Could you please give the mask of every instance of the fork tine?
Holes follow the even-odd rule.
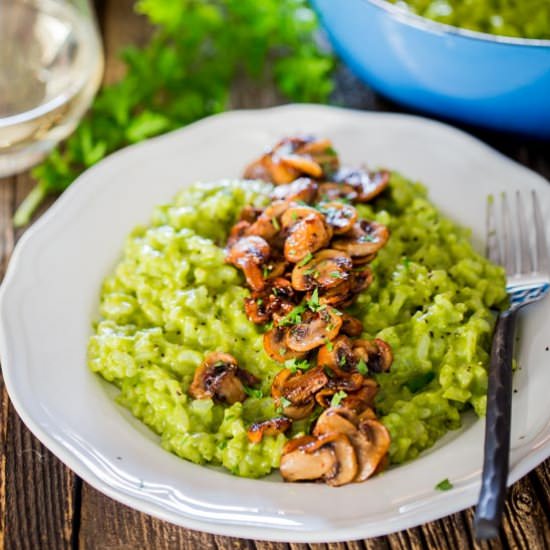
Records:
[[[493,262],[497,264],[501,263],[499,244],[497,236],[494,196],[490,194],[487,198],[486,229],[486,256]]]
[[[502,216],[501,222],[502,224],[502,236],[503,264],[508,275],[513,275],[516,271],[516,258],[512,232],[511,231],[511,216],[506,193],[503,192],[501,196]]]
[[[519,253],[520,260],[519,271],[524,274],[533,272],[533,263],[529,239],[524,207],[520,192],[516,190],[516,209],[518,221]]]
[[[532,196],[534,217],[535,229],[536,262],[536,268],[538,272],[550,273],[550,262],[544,224],[537,195],[535,190],[532,190]]]

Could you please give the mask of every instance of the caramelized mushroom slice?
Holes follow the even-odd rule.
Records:
[[[331,486],[339,486],[351,482],[357,474],[357,462],[354,449],[350,441],[346,435],[337,433],[331,433],[318,437],[315,441],[306,443],[287,453],[283,452],[281,459],[280,471],[285,480],[290,481],[322,479]]]
[[[363,219],[354,224],[351,230],[340,238],[333,241],[332,245],[334,249],[342,250],[352,257],[362,257],[372,255],[385,245],[389,237],[389,232],[386,226],[376,222]]]
[[[344,313],[342,317],[343,324],[342,322],[341,332],[348,336],[355,337],[360,336],[363,330],[363,326],[362,322],[358,319],[348,314]]]
[[[306,436],[295,440],[290,440],[294,448],[290,447],[291,451],[284,447],[280,463],[280,472],[284,480],[289,481],[309,481],[320,479],[327,475],[331,475],[333,471],[337,470],[337,460],[333,450],[330,446],[326,446],[320,449],[316,448],[310,452],[306,451],[308,445],[317,440]]]
[[[358,294],[367,288],[372,284],[373,279],[373,275],[371,270],[368,266],[364,268],[353,271],[350,280],[350,292],[354,295]]]
[[[260,294],[256,297],[249,297],[244,299],[244,308],[248,319],[253,323],[262,325],[268,323],[271,318],[271,313],[268,308],[265,298],[263,298],[263,294]]]
[[[357,340],[353,341],[353,352],[355,356],[364,360],[370,372],[377,373],[387,372],[390,370],[393,359],[393,355],[391,347],[388,343],[380,339],[376,338],[373,340]]]
[[[263,334],[263,339],[264,349],[269,356],[274,360],[281,363],[293,358],[300,359],[304,357],[308,353],[290,349],[286,343],[288,329],[285,327],[275,327]]]
[[[328,306],[316,313],[308,312],[302,316],[302,322],[291,327],[286,334],[285,343],[292,350],[299,352],[307,352],[322,345],[328,340],[330,341],[336,337],[342,324],[342,319],[337,310]]]
[[[288,209],[289,205],[286,201],[275,201],[265,209],[251,226],[247,229],[247,235],[256,235],[268,241],[274,238],[280,230],[280,219],[284,212]]]
[[[231,247],[239,240],[245,236],[251,224],[245,220],[241,220],[234,225],[231,229],[228,238],[227,243],[227,247]]]
[[[341,251],[330,249],[325,249],[316,253],[309,262],[305,263],[301,262],[295,265],[292,272],[292,285],[294,289],[301,291],[305,291],[313,289],[314,287],[329,288],[336,286],[348,278],[353,267],[353,264],[350,257]]]
[[[368,439],[368,446],[359,460],[362,464],[357,481],[363,481],[372,475],[381,471],[385,464],[391,441],[390,435],[386,427],[380,421],[373,419],[368,419],[359,421],[359,431]]]
[[[278,417],[261,422],[252,424],[247,431],[247,437],[251,443],[258,443],[262,440],[264,436],[274,436],[286,432],[292,424],[292,422],[289,418],[283,417]]]
[[[251,224],[255,222],[260,215],[262,214],[263,210],[262,208],[258,208],[251,205],[246,205],[241,211],[239,218],[240,218],[240,221],[246,221]]]
[[[342,281],[337,285],[321,292],[319,300],[320,304],[326,305],[337,306],[344,303],[349,299],[350,295],[351,284],[350,279]]]
[[[289,228],[311,215],[319,216],[322,220],[322,216],[318,210],[310,206],[304,205],[293,205],[288,207],[284,213],[281,217],[281,223],[283,228]]]
[[[378,172],[370,173],[362,169],[340,169],[335,176],[335,180],[352,186],[357,192],[357,201],[362,203],[370,201],[381,193],[388,185],[390,177],[390,172],[383,170]]]
[[[289,262],[298,263],[311,254],[322,248],[326,247],[331,239],[332,233],[330,229],[326,224],[323,217],[318,211],[307,216],[293,225],[290,229],[284,245],[284,253],[285,257]]]
[[[339,235],[344,234],[350,230],[356,222],[358,217],[358,214],[356,210],[352,205],[336,201],[323,203],[319,206],[319,210],[323,213],[328,224],[332,227],[334,234]]]
[[[326,344],[319,348],[317,359],[317,364],[330,369],[338,376],[344,375],[355,366],[356,361],[351,342],[347,336],[340,335],[332,341],[330,346]]]
[[[319,185],[318,194],[319,199],[323,201],[336,201],[341,200],[354,201],[357,197],[357,191],[350,185],[342,183],[326,182]]]
[[[321,367],[317,367],[302,373],[295,373],[286,379],[281,389],[282,396],[295,405],[302,405],[311,402],[316,392],[323,388],[328,382],[328,377]]]
[[[313,399],[300,405],[295,405],[286,398],[285,405],[281,407],[285,416],[294,420],[298,420],[309,416],[314,409],[315,403]],[[284,368],[275,377],[272,383],[271,394],[277,406],[282,406],[283,391],[287,382],[293,375],[291,370]]]
[[[313,159],[310,155],[306,154],[288,154],[278,156],[280,162],[289,167],[298,173],[307,175],[316,178],[323,176],[323,170],[320,164]]]
[[[244,179],[257,179],[277,184],[284,184],[292,182],[299,176],[299,172],[289,165],[281,163],[279,159],[274,159],[271,152],[269,152],[247,166],[243,174]]]
[[[306,203],[311,203],[314,199],[316,195],[318,187],[317,183],[310,179],[304,177],[296,180],[291,183],[280,185],[275,187],[270,197],[275,200],[296,201],[302,201]]]
[[[189,389],[189,394],[196,399],[204,399],[211,398],[230,404],[244,401],[246,397],[243,385],[238,375],[238,368],[236,359],[232,356],[228,354],[219,352],[208,353],[201,365],[196,369],[193,380]]]
[[[387,451],[385,447],[385,439],[383,442],[383,434],[375,433],[374,436],[380,440],[375,443],[370,431],[378,428],[371,428],[370,423],[374,423],[380,424],[376,421],[366,420],[362,424],[368,424],[364,431],[359,429],[360,423],[356,414],[352,411],[344,407],[330,408],[323,412],[317,421],[313,433],[317,437],[332,433],[338,433],[346,435],[354,448],[358,465],[358,469],[355,481],[364,481],[373,474],[380,461]]]
[[[268,260],[270,252],[270,248],[267,242],[259,236],[248,236],[240,239],[231,246],[227,251],[226,261],[234,265],[242,270],[248,284],[253,290],[258,291],[263,289],[265,284],[260,266]]]

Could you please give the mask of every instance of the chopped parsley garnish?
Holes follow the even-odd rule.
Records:
[[[445,478],[445,479],[439,482],[435,487],[436,490],[445,491],[449,490],[453,488],[453,484],[450,482],[448,478]]]
[[[255,398],[259,399],[263,397],[263,393],[261,389],[257,389],[251,388],[245,385],[244,388],[245,393],[249,396]]]
[[[262,306],[263,304],[263,300],[260,298],[259,297],[256,301],[256,303],[258,306]]]
[[[283,413],[284,409],[285,408],[291,405],[292,405],[291,401],[284,397],[281,397],[279,401],[279,405],[277,409],[277,413]]]
[[[283,347],[279,348],[279,354],[283,356],[286,355],[287,351],[287,349]]]
[[[307,306],[311,311],[316,312],[320,311],[326,308],[326,305],[321,305],[319,302],[319,298],[318,287],[317,289],[316,287],[311,296],[306,302]]]
[[[346,364],[346,360],[347,360],[345,355],[342,355],[338,360],[338,365],[342,367],[344,367]]]
[[[279,223],[279,222],[275,216],[274,218],[272,218],[271,222],[275,230],[279,231],[281,227]]]
[[[356,366],[357,371],[364,376],[367,374],[368,370],[367,366],[363,359],[360,359],[360,360]]]
[[[302,318],[302,314],[306,311],[306,304],[301,304],[297,306],[278,322],[278,326],[284,326],[293,325],[301,323]]]
[[[333,347],[333,343],[329,340],[327,339],[325,344],[328,350],[329,351],[333,351],[334,345]]]
[[[310,252],[308,252],[306,256],[299,262],[296,264],[299,266],[303,266],[310,262],[313,257],[313,254]]]
[[[333,396],[331,400],[330,406],[332,407],[336,407],[340,405],[341,401],[347,397],[347,393],[345,391],[341,390],[336,393]]]
[[[310,363],[306,360],[299,361],[295,358],[287,360],[283,365],[294,373],[298,371],[298,370],[303,371],[307,370],[311,367]]]
[[[330,277],[334,279],[338,279],[341,278],[341,273],[337,271],[330,273]]]
[[[270,275],[271,268],[267,266],[264,266],[263,269],[263,277],[266,278]]]
[[[359,239],[358,238],[359,242],[374,242],[377,240],[376,237],[368,234],[364,235],[362,235]]]

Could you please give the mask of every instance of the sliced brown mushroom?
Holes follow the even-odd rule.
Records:
[[[350,277],[346,280],[343,280],[337,285],[328,289],[326,289],[319,293],[319,302],[324,305],[330,305],[334,307],[339,306],[349,300],[351,289]]]
[[[292,420],[285,417],[277,417],[265,421],[252,424],[247,431],[247,437],[251,443],[258,443],[262,440],[264,436],[274,436],[285,432],[292,426]]]
[[[339,167],[338,158],[328,140],[318,140],[314,138],[288,137],[276,144],[274,148],[249,165],[244,172],[244,177],[248,179],[260,179],[278,184],[286,184],[292,182],[301,175],[310,175],[318,178],[325,172],[333,172]]]
[[[309,255],[326,246],[327,246],[332,236],[332,232],[325,222],[323,216],[318,211],[307,216],[296,223],[290,228],[288,237],[286,238],[284,246],[284,253],[285,257],[289,262],[296,263],[300,262]]]
[[[355,337],[360,336],[363,331],[363,326],[362,322],[358,319],[348,314],[344,313],[342,316],[342,322],[341,333],[342,333],[348,336]]]
[[[285,387],[288,381],[292,379],[295,375],[290,369],[284,368],[275,377],[272,383],[271,394],[275,402],[276,406],[281,407],[285,416],[294,420],[305,418],[311,414],[315,406],[312,393],[310,401],[306,400],[300,404],[294,404],[289,399],[284,396]],[[305,400],[305,392],[301,397]],[[307,388],[303,391],[306,392]]]
[[[357,474],[358,469],[355,451],[350,441],[346,435],[337,433],[330,433],[317,438],[312,442],[307,442],[288,453],[283,452],[281,459],[280,471],[285,480],[292,481],[321,479],[331,486],[339,486],[351,482]]]
[[[255,207],[252,205],[247,205],[242,209],[239,217],[240,221],[245,221],[251,224],[255,222],[258,217],[260,216],[264,209]]]
[[[356,357],[361,357],[365,362],[370,372],[377,373],[387,372],[390,370],[393,359],[393,355],[391,347],[388,343],[380,339],[376,338],[372,340],[357,340],[353,341],[353,351]]]
[[[329,306],[317,312],[306,312],[302,317],[302,322],[290,327],[286,336],[285,342],[289,348],[298,352],[307,352],[324,344],[327,340],[330,341],[336,337],[342,324],[342,319],[337,310]]]
[[[307,154],[288,154],[284,155],[279,155],[277,160],[300,174],[304,174],[316,178],[323,176],[323,170],[320,164],[311,156]]]
[[[345,434],[354,448],[358,465],[358,471],[354,481],[364,481],[373,474],[380,461],[387,452],[382,433],[374,432],[378,427],[371,427],[370,423],[378,421],[365,420],[361,425],[356,414],[352,411],[344,407],[330,408],[323,412],[317,421],[312,435],[320,437],[333,433]],[[368,426],[364,431],[359,427],[368,422]],[[375,443],[374,438],[379,439]]]
[[[270,248],[267,242],[259,236],[248,236],[240,239],[231,246],[227,251],[226,261],[234,265],[242,270],[248,284],[253,290],[258,291],[263,289],[265,284],[261,267],[260,266],[268,260],[270,253]]]
[[[277,277],[273,279],[267,279],[265,289],[260,292],[254,292],[251,297],[245,299],[245,311],[249,320],[257,324],[264,324],[268,322],[272,319],[276,321],[285,316],[293,310],[296,305],[297,297],[296,293],[290,282],[286,279],[282,277]]]
[[[218,352],[208,353],[201,365],[196,369],[193,380],[189,389],[189,394],[196,399],[205,399],[210,398],[230,404],[244,401],[246,397],[243,384],[238,375],[238,367],[236,359],[229,354]]]
[[[331,249],[323,249],[315,254],[308,263],[301,262],[295,265],[292,272],[292,285],[296,290],[305,291],[318,287],[325,289],[337,286],[343,281],[349,278],[353,265],[350,257],[344,252]]]
[[[300,359],[306,356],[307,352],[298,351],[289,348],[286,342],[288,327],[275,327],[265,333],[264,332],[263,341],[264,349],[269,356],[274,360],[281,363],[291,359]]]
[[[337,469],[336,458],[331,446],[326,446],[320,449],[316,448],[310,452],[307,452],[308,446],[316,443],[316,439],[310,436],[305,436],[288,442],[283,449],[280,465],[280,472],[284,480],[289,481],[311,481],[323,478],[326,475],[330,475]]]
[[[244,299],[244,308],[248,319],[255,324],[265,324],[269,322],[271,318],[271,312],[269,311],[268,304],[262,294],[258,293],[257,297],[252,296]]]
[[[319,216],[322,220],[323,219],[319,211],[311,206],[294,204],[289,206],[281,217],[281,223],[283,228],[289,228],[299,222],[311,215]]]
[[[340,335],[328,345],[326,344],[319,348],[317,358],[317,364],[328,368],[338,376],[343,375],[352,370],[356,363],[355,357],[350,339],[344,335]]]
[[[227,244],[228,248],[232,246],[239,240],[245,236],[251,224],[245,220],[241,220],[234,225],[231,229],[228,237]]]
[[[388,185],[390,177],[390,173],[385,170],[372,173],[362,169],[340,169],[335,176],[335,180],[352,186],[357,192],[357,201],[362,203],[370,201],[380,194]]]
[[[297,201],[302,201],[306,203],[311,203],[317,194],[318,184],[310,178],[303,177],[296,180],[291,183],[276,186],[271,194],[271,198],[274,200]]]
[[[343,183],[326,182],[319,185],[318,190],[318,196],[321,201],[334,201],[341,200],[354,201],[357,197],[357,191],[350,185]]]
[[[330,202],[325,202],[320,205],[319,209],[324,216],[328,224],[332,227],[334,234],[339,235],[344,234],[350,230],[356,222],[358,217],[357,210],[352,205],[337,201]]]
[[[354,224],[351,230],[340,238],[333,241],[332,247],[344,251],[352,257],[363,257],[371,255],[375,253],[386,244],[389,237],[389,231],[387,227],[377,222],[364,220],[363,219]]]
[[[247,235],[255,235],[261,237],[267,241],[269,241],[279,233],[280,229],[280,219],[284,212],[288,209],[289,205],[286,201],[275,201],[265,209],[251,226],[247,229]]]
[[[359,421],[359,431],[364,434],[368,440],[368,448],[363,458],[363,463],[357,481],[363,481],[375,473],[379,473],[386,463],[387,454],[389,450],[391,439],[390,435],[387,429],[380,421],[373,419],[368,419]]]
[[[328,382],[328,378],[323,369],[319,367],[315,367],[302,373],[293,373],[293,375],[287,378],[281,388],[281,392],[282,396],[295,405],[302,405],[311,401],[314,397],[315,393],[324,387]]]

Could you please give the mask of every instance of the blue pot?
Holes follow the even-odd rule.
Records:
[[[550,138],[550,40],[519,39],[490,35],[449,26],[419,17],[383,0],[311,0],[335,48],[341,57],[359,77],[380,92],[402,104],[442,116],[481,126]]]

